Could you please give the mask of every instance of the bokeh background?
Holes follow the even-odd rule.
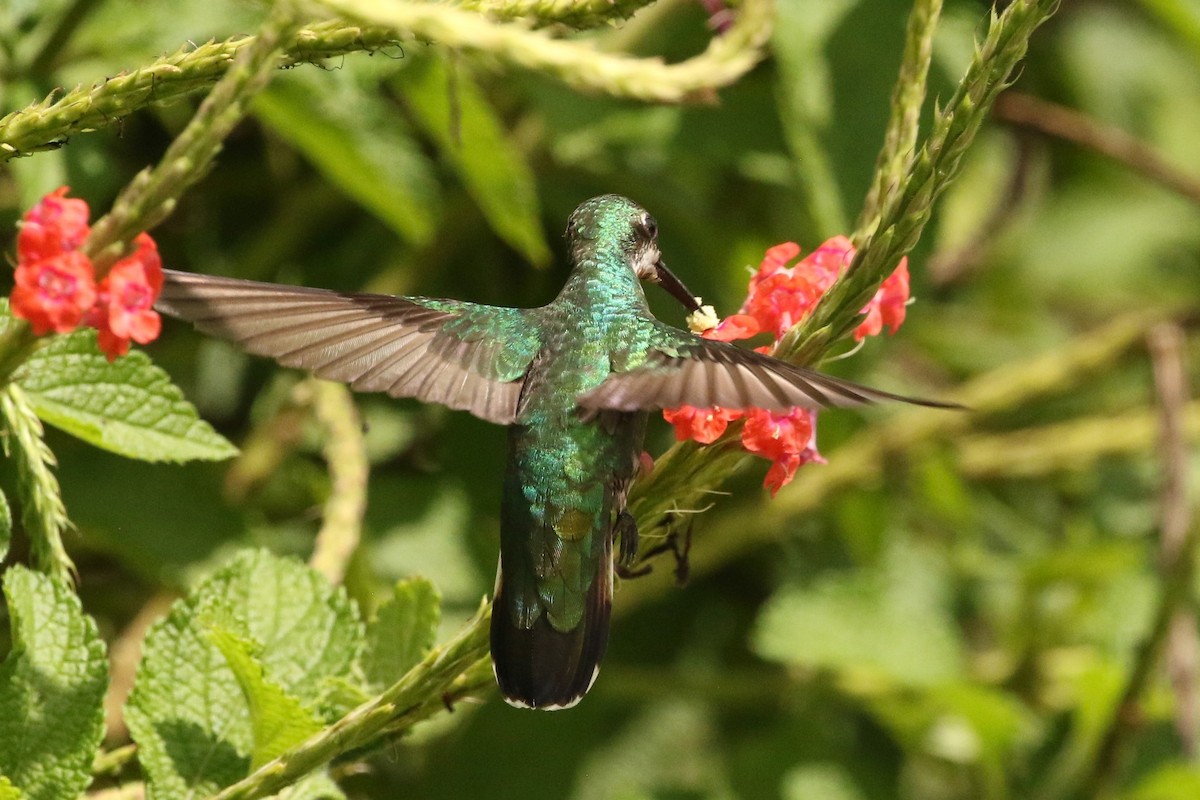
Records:
[[[989,798],[1066,796],[1098,767],[1093,761],[1167,585],[1158,566],[1164,462],[1147,334],[1156,322],[1194,315],[1200,288],[1200,7],[1196,2],[1071,0],[1036,35],[1018,79],[978,138],[910,259],[914,300],[905,326],[826,368],[888,390],[951,398],[964,383],[991,381],[996,401],[950,425],[895,407],[821,414],[820,448],[831,464],[809,466],[772,502],[761,486],[765,460],[733,476],[693,525],[693,576],[680,588],[666,559],[648,577],[619,585],[610,651],[595,689],[574,711],[549,715],[508,709],[492,691],[394,742],[340,776],[350,796],[444,798]],[[567,275],[561,235],[568,213],[585,198],[612,191],[634,198],[658,218],[666,263],[725,315],[736,310],[765,248],[790,239],[808,250],[853,226],[872,175],[899,63],[908,4],[883,0],[779,0],[770,58],[712,101],[671,107],[580,94],[550,79],[413,41],[280,73],[230,139],[212,171],[154,234],[169,268],[334,288],[436,296],[523,307],[548,302]],[[53,432],[85,607],[111,643],[118,676],[145,623],[192,582],[249,544],[307,557],[329,487],[313,420],[289,402],[299,377],[168,320],[161,340],[146,348],[215,427],[244,449],[235,462],[168,467],[123,460]],[[494,580],[504,431],[461,413],[362,395],[372,465],[365,536],[345,583],[367,609],[401,576],[425,575],[442,591],[447,635],[473,612]],[[253,31],[263,9],[245,2],[8,0],[0,104],[7,113],[58,88],[92,83],[193,43]],[[45,192],[65,183],[101,211],[140,168],[155,162],[195,109],[199,96],[146,110],[0,169],[0,231]],[[1135,799],[1198,796],[1195,660],[1171,681],[1157,664],[1104,788]],[[705,48],[710,10],[695,2],[664,0],[593,36],[602,48],[680,60]],[[935,97],[949,98],[991,8],[973,0],[948,0],[936,41],[925,130]],[[1180,185],[1165,186],[1137,155],[1130,164],[1038,130],[1051,113],[1034,100],[1079,111],[1069,129],[1135,137]],[[650,303],[662,319],[683,325],[678,305],[651,288]],[[1196,648],[1195,619],[1166,648],[1180,658]],[[652,456],[671,445],[671,430],[658,420],[646,441]],[[78,15],[58,48],[29,63],[69,15]],[[1080,349],[1105,337],[1121,341],[1089,362]],[[1194,438],[1200,409],[1186,407]]]

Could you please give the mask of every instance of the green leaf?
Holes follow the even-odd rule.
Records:
[[[881,569],[846,572],[823,578],[814,585],[784,589],[768,601],[756,625],[752,645],[765,658],[790,664],[831,670],[850,683],[850,688],[869,694],[892,685],[925,686],[961,677],[963,670],[962,655],[947,596],[944,565],[929,554],[903,543],[892,546]]]
[[[22,800],[26,797],[20,790],[10,782],[8,778],[0,773],[0,800]]]
[[[263,678],[311,709],[319,704],[327,682],[350,671],[361,647],[362,633],[356,612],[343,591],[329,586],[322,577],[298,561],[276,557],[263,551],[244,552],[197,587],[187,598],[176,603],[167,618],[154,626],[145,638],[144,655],[125,715],[153,794],[159,797],[204,796],[247,776],[256,752],[255,728],[250,705],[234,670],[209,633],[215,625],[255,645]]]
[[[321,729],[323,723],[310,711],[306,710],[299,700],[285,692],[282,688],[264,677],[262,665],[256,660],[255,647],[251,642],[222,628],[214,628],[209,636],[220,650],[233,671],[249,707],[254,743],[251,758],[252,771],[275,758]]]
[[[413,578],[400,581],[395,585],[393,595],[379,608],[376,616],[368,625],[364,668],[369,684],[378,689],[385,688],[395,682],[420,661],[434,644],[440,617],[440,595],[435,586],[424,578]]]
[[[1134,788],[1122,797],[1126,800],[1176,800],[1180,798],[1192,798],[1200,796],[1200,769],[1190,765],[1169,763],[1155,769],[1139,781]]]
[[[311,773],[290,787],[281,792],[276,796],[281,800],[345,800],[345,794],[327,772],[322,770]]]
[[[803,170],[799,183],[818,234],[824,236],[847,231],[847,214],[830,154],[821,144],[821,135],[830,128],[833,106],[833,79],[828,61],[823,52],[832,36],[860,0],[805,0],[778,4],[773,30],[774,52],[782,79],[777,90],[780,120],[795,163]]]
[[[543,266],[549,263],[550,251],[542,229],[533,173],[521,152],[507,137],[502,123],[480,89],[472,79],[465,64],[460,62],[449,64],[434,58],[425,58],[417,65],[405,71],[396,85],[411,102],[411,108],[418,122],[437,145],[446,161],[452,166],[496,233],[534,265]]]
[[[786,800],[807,800],[811,798],[821,798],[821,800],[863,800],[864,796],[847,769],[841,765],[829,763],[815,763],[799,766],[789,771],[783,780],[782,797]]]
[[[11,542],[12,530],[12,520],[10,507],[6,497],[2,491],[0,491],[0,561],[2,561],[6,555]]]
[[[406,240],[418,245],[429,241],[434,233],[436,190],[429,164],[408,132],[406,123],[391,101],[386,100],[368,80],[371,67],[360,59],[346,63],[344,69],[319,73],[312,70],[296,70],[272,82],[254,101],[254,114],[302,153],[326,178]]]
[[[177,462],[225,459],[237,454],[237,449],[208,425],[164,372],[141,351],[134,351],[112,363],[97,350],[95,331],[83,330],[50,339],[27,360],[17,379],[41,419],[93,445],[127,457],[154,462]]]
[[[572,796],[578,800],[606,800],[610,798],[654,798],[681,797],[709,800],[731,800],[736,796],[731,787],[719,746],[721,738],[712,712],[699,702],[662,701],[649,706],[610,736],[583,761],[579,769],[579,782]]]
[[[0,772],[30,800],[56,800],[80,795],[91,781],[91,766],[104,733],[103,699],[108,685],[108,662],[94,621],[83,613],[80,601],[67,584],[16,565],[4,573],[4,589],[12,631],[12,649],[0,669]],[[0,788],[0,798],[12,790]]]

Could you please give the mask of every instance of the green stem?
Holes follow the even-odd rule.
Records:
[[[38,569],[62,581],[69,582],[75,574],[75,568],[63,545],[62,535],[70,526],[58,482],[53,472],[55,458],[44,440],[44,429],[23,390],[14,382],[0,389],[0,421],[6,454],[13,460],[17,471],[24,527],[29,538],[33,557]]]
[[[794,483],[748,518],[741,510],[731,510],[709,525],[714,529],[736,529],[739,535],[707,539],[692,551],[690,562],[692,575],[703,575],[765,544],[777,541],[795,527],[791,523],[820,507],[833,494],[850,486],[866,484],[879,479],[884,464],[930,441],[958,440],[974,423],[974,414],[914,408],[865,430],[839,448],[827,465],[806,467]],[[1044,356],[1001,367],[968,383],[956,397],[976,414],[1004,412],[1021,407],[1035,399],[1070,390],[1088,376],[1110,368],[1124,354],[1141,344],[1147,331],[1161,320],[1161,314],[1137,313],[1120,318]],[[679,509],[698,509],[711,502],[714,489],[728,477],[730,469],[753,460],[731,442],[729,433],[715,444],[703,448],[690,441],[674,445],[657,461],[651,474],[637,478],[629,496],[643,537],[650,539],[667,534]],[[629,581],[621,586],[619,609],[627,610],[668,590],[669,582],[656,580]],[[1118,441],[1134,447],[1142,441],[1121,436]],[[973,443],[966,442],[963,453],[974,452]],[[978,465],[985,473],[991,462]]]
[[[898,78],[891,99],[891,110],[882,148],[877,158],[873,181],[855,226],[854,242],[859,245],[875,228],[878,223],[884,200],[897,192],[908,170],[916,145],[919,132],[920,113],[925,100],[927,76],[932,55],[933,41],[941,11],[942,0],[919,0],[914,5],[907,22],[904,50]]]
[[[494,20],[525,20],[537,27],[553,24],[561,24],[577,29],[593,28],[610,23],[616,19],[626,19],[640,9],[650,4],[653,0],[464,0],[457,4],[460,8],[479,12]]]
[[[764,47],[771,33],[772,7],[770,0],[744,0],[734,25],[722,35],[713,38],[704,53],[680,63],[666,64],[657,58],[640,58],[599,52],[590,41],[562,41],[519,24],[498,24],[472,12],[449,6],[399,0],[322,0],[323,4],[338,13],[369,24],[390,27],[403,36],[429,40],[441,46],[470,53],[478,53],[559,79],[575,89],[646,101],[676,103],[699,99],[711,99],[716,89],[735,82],[765,56]]]
[[[311,389],[314,414],[324,430],[324,453],[332,485],[330,495],[324,506],[324,517],[309,564],[334,584],[342,583],[348,564],[360,541],[362,521],[366,506],[367,486],[369,467],[365,447],[362,422],[348,388],[341,384],[313,379],[306,383]]]
[[[1151,331],[1150,342],[1160,409],[1161,433],[1159,450],[1163,465],[1160,549],[1160,562],[1164,586],[1150,631],[1137,649],[1129,676],[1080,783],[1076,797],[1089,799],[1112,796],[1117,778],[1137,729],[1138,711],[1165,649],[1176,617],[1192,603],[1197,549],[1200,544],[1200,529],[1188,496],[1187,483],[1189,452],[1184,435],[1187,382],[1182,330],[1172,325],[1162,325]]]
[[[89,86],[51,95],[40,102],[0,118],[0,162],[58,146],[73,135],[114,125],[121,119],[154,103],[169,102],[210,87],[224,75],[239,53],[251,47],[257,39],[243,36],[220,42],[210,42],[168,55],[148,65]],[[396,44],[395,38],[389,30],[347,25],[339,20],[310,25],[297,32],[278,65],[284,68],[301,63],[318,63],[326,59],[360,51],[371,52]]]
[[[124,254],[136,234],[154,227],[171,213],[182,194],[204,175],[233,127],[245,116],[251,98],[266,85],[278,65],[283,44],[300,28],[290,2],[282,0],[274,6],[268,19],[251,45],[239,53],[226,73],[205,99],[186,127],[172,142],[159,164],[138,174],[117,197],[110,212],[95,223],[83,249],[95,265],[98,278],[102,278],[110,265]]]
[[[39,339],[33,333],[29,324],[24,320],[8,317],[6,325],[0,335],[0,388],[8,383],[14,373],[38,346]]]
[[[343,718],[214,796],[213,800],[245,800],[273,795],[340,755],[368,745],[382,733],[401,733],[422,719],[444,710],[455,700],[478,691],[492,682],[488,649],[491,607],[486,603],[471,622],[446,644],[434,649],[399,681],[379,696],[359,706]]]
[[[857,252],[849,267],[803,323],[790,331],[777,348],[775,355],[802,363],[815,363],[831,345],[848,335],[858,323],[861,310],[902,257],[914,247],[931,215],[935,201],[959,172],[961,160],[982,125],[997,95],[1007,86],[1018,63],[1023,59],[1031,34],[1054,13],[1060,0],[1015,0],[999,17],[993,17],[984,41],[977,46],[975,57],[946,108],[937,115],[931,133],[899,184],[903,190],[884,199],[877,224]]]

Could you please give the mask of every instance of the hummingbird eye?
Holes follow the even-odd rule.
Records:
[[[647,213],[642,216],[637,225],[644,237],[649,241],[654,241],[657,236],[657,224],[654,218]]]

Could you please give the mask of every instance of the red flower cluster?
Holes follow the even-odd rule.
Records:
[[[745,339],[769,331],[777,341],[792,327],[806,317],[854,257],[855,251],[848,238],[840,236],[830,239],[791,268],[785,266],[800,254],[799,245],[790,242],[770,247],[749,285],[749,294],[739,313],[729,316],[702,336],[724,342]],[[674,425],[677,440],[693,439],[705,445],[722,436],[731,421],[746,419],[741,432],[742,447],[773,462],[764,482],[773,496],[792,479],[799,466],[812,462],[825,463],[816,448],[816,413],[798,408],[782,414],[759,409],[736,410],[717,407],[706,409],[687,406],[663,411],[665,419]],[[893,333],[903,321],[909,297],[909,277],[906,259],[902,259],[894,273],[886,279],[863,312],[867,317],[855,330],[855,340],[880,333],[885,325]],[[772,346],[757,347],[758,352],[770,353]]]
[[[106,276],[97,285],[93,264],[79,248],[90,232],[88,206],[84,200],[66,197],[67,187],[62,187],[42,199],[25,216],[18,235],[15,286],[11,299],[12,314],[28,321],[36,335],[69,332],[84,323],[99,329],[99,345],[110,361],[128,351],[131,340],[144,344],[154,340],[161,330],[161,319],[152,307],[163,286],[162,264],[154,241],[144,232],[135,239],[135,251],[114,264]]]

